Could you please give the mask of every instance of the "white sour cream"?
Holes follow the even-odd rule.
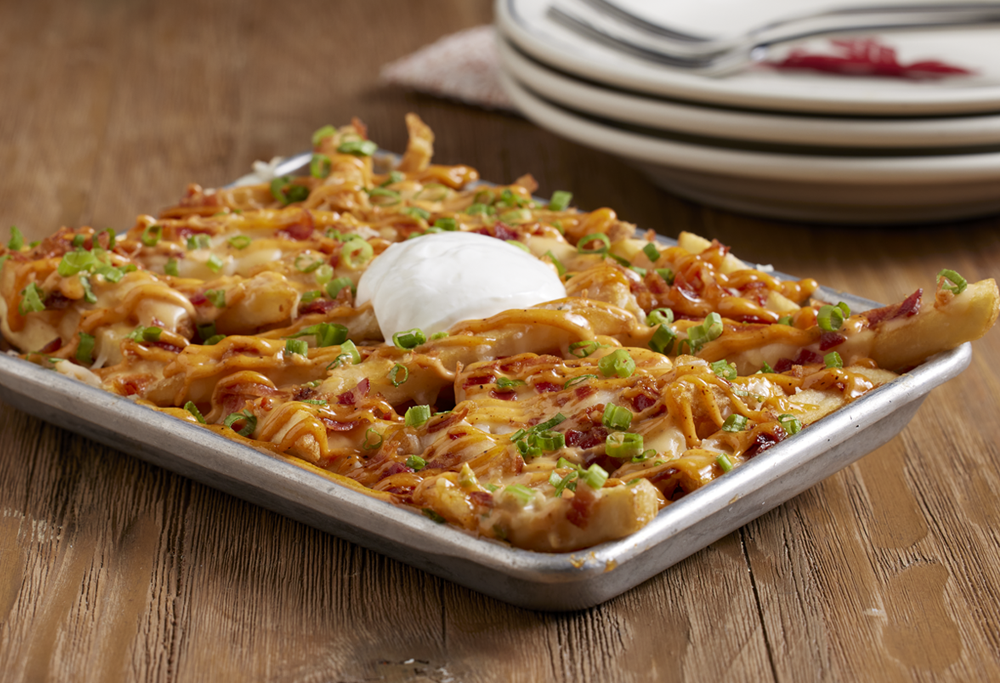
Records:
[[[360,279],[357,289],[357,305],[371,301],[382,334],[387,341],[397,332],[420,328],[427,335],[446,330],[460,321],[486,318],[507,310],[523,308],[566,297],[566,290],[553,268],[517,247],[495,238],[474,233],[445,232],[425,235],[392,245],[371,264]]]

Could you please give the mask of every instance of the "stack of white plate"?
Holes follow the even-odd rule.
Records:
[[[1000,212],[1000,29],[997,25],[933,30],[927,29],[886,32],[877,39],[895,49],[900,63],[935,60],[964,68],[968,74],[919,79],[847,75],[772,68],[758,64],[726,76],[712,76],[668,66],[622,51],[565,27],[549,11],[556,0],[496,0],[496,14],[504,84],[515,103],[529,119],[565,137],[630,160],[668,191],[708,204],[772,218],[834,223],[905,223],[950,220]],[[711,31],[739,7],[780,12],[789,2],[778,0],[704,0],[698,3],[603,0],[603,4],[618,4],[635,15],[652,8],[645,18],[651,23],[663,21],[664,10],[690,15],[690,7],[701,7],[701,17],[684,16],[685,27]],[[771,49],[776,61],[794,48],[830,51],[827,36]]]

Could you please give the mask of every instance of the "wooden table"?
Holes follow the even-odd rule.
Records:
[[[3,681],[244,680],[346,681],[945,680],[1000,679],[1000,447],[1000,332],[976,342],[972,368],[934,392],[902,435],[840,473],[617,599],[583,613],[547,614],[512,608],[32,418],[0,403],[0,674]],[[302,150],[313,129],[359,116],[385,149],[405,146],[404,112],[416,111],[438,132],[437,160],[472,164],[487,178],[506,182],[531,171],[545,195],[558,188],[572,191],[583,208],[614,206],[625,219],[671,236],[684,229],[719,238],[739,255],[878,300],[899,300],[949,266],[973,280],[999,275],[1000,217],[930,227],[832,228],[755,219],[698,206],[662,192],[620,161],[569,143],[517,117],[403,92],[377,83],[379,66],[453,31],[491,21],[490,3],[466,0],[313,2],[141,2],[33,0],[0,4],[0,209],[3,228],[15,223],[33,240],[64,224],[127,228],[138,213],[154,213],[179,198],[190,180],[212,187],[243,174],[254,160]]]

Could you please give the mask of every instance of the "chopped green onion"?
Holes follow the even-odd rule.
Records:
[[[656,325],[665,324],[671,324],[674,320],[674,315],[672,310],[668,308],[659,308],[651,310],[646,319],[646,324],[651,327]]]
[[[20,230],[15,226],[11,226],[10,230],[11,236],[8,242],[7,246],[10,251],[17,251],[21,250],[24,244],[24,237]]]
[[[628,268],[642,277],[645,277],[648,271],[644,268],[632,265]]]
[[[705,319],[702,324],[689,328],[687,332],[688,335],[687,340],[690,346],[692,353],[696,353],[707,343],[719,337],[723,331],[723,325],[721,317],[718,313],[712,311]]]
[[[407,457],[405,464],[409,467],[415,471],[419,471],[426,467],[426,462],[421,456],[417,455],[412,455]]]
[[[778,417],[779,424],[789,435],[793,435],[801,431],[802,427],[801,421],[796,416],[789,414],[783,414]]]
[[[616,349],[615,351],[601,358],[598,362],[598,367],[605,377],[610,377],[614,375],[623,378],[631,376],[634,371],[636,366],[634,361],[625,349]]]
[[[326,286],[327,293],[331,298],[336,299],[340,291],[345,287],[349,287],[353,295],[355,291],[355,286],[352,280],[347,277],[339,277],[330,281]]]
[[[567,389],[587,381],[590,379],[597,379],[597,375],[591,374],[585,374],[571,378],[565,382],[563,388]]]
[[[326,154],[318,153],[314,153],[311,158],[310,163],[310,173],[313,178],[324,179],[330,175],[332,164],[331,159]]]
[[[226,338],[226,335],[216,334],[206,339],[203,345],[208,346],[213,346],[217,344],[221,341]]]
[[[84,290],[84,300],[88,303],[94,304],[97,303],[97,298],[92,289],[90,280],[87,276],[80,275],[79,278],[81,284]]]
[[[85,270],[88,270],[96,264],[97,260],[91,252],[82,250],[65,253],[57,267],[57,273],[63,277],[69,277]]]
[[[401,194],[399,192],[381,187],[375,187],[368,190],[368,193],[371,198],[382,197],[387,198],[392,201],[378,201],[376,205],[383,206],[394,206],[399,204],[402,200]]]
[[[398,332],[392,335],[393,344],[402,350],[409,350],[426,342],[426,337],[423,331],[417,328],[406,331]]]
[[[207,424],[204,417],[193,401],[187,401],[184,406],[184,409],[188,411],[192,415],[193,415],[200,424]]]
[[[289,338],[294,339],[305,336],[315,336],[317,347],[325,347],[337,345],[342,345],[347,339],[349,331],[347,327],[338,323],[318,323],[318,324],[306,327]]]
[[[656,455],[656,449],[647,449],[641,453],[632,457],[631,462],[636,463],[643,462]]]
[[[630,426],[632,421],[633,415],[629,409],[610,403],[605,406],[602,418],[602,422],[604,426],[611,430],[626,431]]]
[[[314,278],[319,285],[324,286],[331,280],[334,274],[334,269],[328,263],[324,263],[317,267],[314,273]]]
[[[777,324],[789,326],[793,326],[793,319],[791,315],[780,317],[776,323]]]
[[[226,305],[226,290],[222,289],[216,290],[207,290],[205,293],[206,298],[217,308],[224,308]]]
[[[176,258],[170,257],[164,267],[164,271],[166,275],[173,276],[179,276],[178,262]]]
[[[390,371],[389,370],[388,376],[393,385],[397,388],[408,380],[409,374],[408,368],[402,364],[396,363]],[[404,373],[402,379],[398,379],[399,374],[400,372]]]
[[[104,264],[100,264],[95,267],[95,273],[103,277],[107,282],[116,283],[120,281],[124,275],[123,270]]]
[[[561,477],[554,471],[550,474],[549,483],[553,485],[555,489],[554,494],[554,498],[559,498],[567,487],[574,489],[575,485],[571,487],[570,484],[579,477],[579,472],[575,469],[574,469],[563,477]]]
[[[533,216],[531,210],[523,208],[509,210],[503,213],[498,216],[499,220],[505,224],[512,225],[524,224],[533,220]]]
[[[843,368],[843,361],[838,352],[832,351],[824,356],[824,363],[827,368]]]
[[[186,247],[188,250],[207,249],[211,247],[209,236],[205,234],[190,235],[186,241]]]
[[[466,215],[491,215],[496,212],[493,207],[482,203],[474,203],[465,210]]]
[[[674,272],[669,268],[659,268],[654,271],[669,285],[672,285],[674,281]]]
[[[82,364],[89,365],[93,363],[92,355],[95,345],[95,337],[83,332],[79,332],[79,341],[75,356],[76,360]]]
[[[308,187],[298,184],[294,184],[291,176],[280,176],[272,180],[270,184],[270,189],[272,196],[286,206],[294,202],[300,202],[308,198],[310,192]]]
[[[76,248],[82,247],[86,239],[85,235],[79,234],[75,234],[72,240],[72,246]]]
[[[244,411],[231,413],[225,418],[224,422],[225,426],[233,429],[240,435],[244,437],[250,437],[255,431],[257,424],[257,418],[249,409],[242,410]],[[239,430],[235,429],[234,425],[241,420],[245,425]]]
[[[554,451],[565,447],[565,435],[561,433],[547,430],[535,434],[532,439],[532,445],[538,446],[544,451]]]
[[[566,416],[561,413],[558,413],[548,420],[532,427],[531,431],[540,432],[550,430],[554,427],[560,424],[566,420]]]
[[[517,386],[525,385],[526,381],[519,379],[512,379],[504,377],[499,377],[496,381],[497,388],[503,390],[510,390]]]
[[[393,170],[388,175],[387,179],[382,183],[382,187],[383,186],[391,184],[395,184],[405,180],[405,174],[399,171]]]
[[[412,206],[401,209],[401,213],[416,218],[427,221],[431,215],[428,211],[419,207]]]
[[[590,355],[603,346],[594,340],[585,340],[572,343],[568,347],[571,354],[579,358],[583,358]]]
[[[631,458],[643,452],[643,437],[639,434],[627,432],[613,432],[607,436],[605,446],[605,451],[608,456],[618,459],[622,459]]]
[[[437,512],[429,508],[423,508],[422,513],[432,521],[438,524],[444,524],[447,520],[441,515]]]
[[[352,270],[356,270],[366,263],[372,258],[374,253],[373,248],[365,239],[357,238],[344,243],[340,256],[345,266]]]
[[[429,338],[429,340],[433,341],[446,338],[450,335],[447,331],[441,331],[432,334]]]
[[[844,322],[846,317],[850,315],[850,309],[842,302],[836,306],[830,305],[825,305],[820,308],[817,314],[817,323],[820,328],[825,331],[834,331],[840,329]]]
[[[160,241],[162,234],[162,226],[158,224],[146,226],[139,240],[147,247],[153,247]]]
[[[324,138],[333,136],[338,131],[331,125],[325,125],[313,133],[312,138],[312,142],[313,146],[318,145]]]
[[[601,489],[609,477],[608,472],[594,462],[581,477],[582,481],[591,488],[597,490]]]
[[[726,454],[722,453],[717,456],[716,461],[723,473],[727,473],[731,471],[734,467],[731,461]]]
[[[662,354],[668,354],[672,348],[677,336],[673,329],[666,324],[661,324],[654,333],[648,345],[653,350]]]
[[[322,290],[312,290],[302,293],[300,298],[300,302],[304,304],[308,304],[317,299],[323,296]]]
[[[144,327],[140,325],[128,336],[136,342],[158,342],[162,333],[162,328],[156,326]]]
[[[318,269],[323,263],[323,258],[314,258],[307,254],[299,254],[295,259],[293,264],[296,270],[303,273],[310,273]]]
[[[534,497],[534,491],[530,488],[521,484],[512,484],[504,487],[504,492],[509,494],[516,499],[521,506],[527,505]]]
[[[214,322],[210,322],[202,325],[197,325],[197,330],[199,335],[201,339],[207,339],[211,337],[216,335],[216,327]]]
[[[651,262],[655,263],[660,257],[661,253],[652,242],[646,244],[643,248],[643,252]]]
[[[239,250],[245,249],[247,247],[251,244],[252,240],[248,235],[236,235],[229,238],[228,241],[229,246]]]
[[[352,364],[357,364],[361,362],[361,356],[359,351],[353,341],[347,340],[340,345],[341,353],[336,360],[339,360],[345,357],[350,358]]]
[[[285,349],[288,353],[306,356],[308,355],[308,344],[306,341],[299,339],[287,339]]]
[[[735,413],[727,417],[722,426],[722,430],[728,432],[737,432],[744,431],[747,426],[747,418],[739,414]]]
[[[362,447],[365,450],[373,450],[377,449],[382,445],[384,438],[379,432],[372,427],[369,427],[366,432],[365,438]]]
[[[217,273],[221,270],[225,263],[215,254],[211,254],[206,262],[206,265],[212,272]]]
[[[556,268],[559,276],[563,276],[566,272],[566,268],[554,254],[550,250],[545,252],[544,256],[547,256]]]
[[[944,278],[945,284],[941,285],[943,289],[950,291],[957,295],[961,294],[967,287],[967,280],[955,271],[950,269],[943,269],[938,273],[937,278],[939,282]]]
[[[446,231],[456,231],[458,227],[457,221],[453,218],[440,218],[434,221],[433,227],[439,228]]]
[[[610,240],[606,234],[602,233],[593,233],[583,237],[578,241],[577,248],[578,253],[583,254],[598,254],[603,255],[607,253],[610,248],[611,244]],[[600,246],[592,249],[586,249],[585,245],[595,240],[600,242]]]
[[[327,400],[321,399],[304,399],[300,402],[320,406],[324,406],[328,404]]]
[[[732,380],[737,378],[737,370],[735,364],[723,359],[712,363],[710,365],[715,375],[723,379]]]
[[[343,154],[351,154],[357,156],[371,156],[379,149],[375,142],[368,140],[353,139],[344,141],[338,146],[337,151]]]
[[[553,193],[548,206],[548,209],[554,211],[564,211],[569,205],[573,196],[571,192],[559,190]]]
[[[761,373],[772,374],[776,371],[765,361],[759,371]]]
[[[606,255],[611,258],[615,261],[621,265],[626,268],[631,268],[631,264],[629,260],[623,257],[612,253]]]
[[[430,419],[431,413],[431,409],[429,405],[417,405],[407,409],[404,420],[407,427],[418,427],[424,424]]]

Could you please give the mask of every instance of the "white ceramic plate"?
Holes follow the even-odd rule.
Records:
[[[938,59],[973,70],[976,75],[950,77],[937,80],[916,80],[832,75],[809,72],[754,68],[728,77],[712,78],[647,62],[587,40],[547,18],[546,13],[552,0],[496,0],[496,21],[500,32],[520,49],[548,66],[620,89],[697,102],[764,110],[886,116],[913,116],[943,114],[968,114],[1000,111],[1000,26],[949,30],[895,31],[882,39],[897,50],[901,62]],[[806,41],[809,46],[826,43],[822,41]]]
[[[654,181],[673,192],[708,204],[769,217],[825,223],[914,223],[967,218],[1000,211],[1000,153],[899,157],[841,157],[734,150],[671,141],[620,129],[601,121],[589,119],[537,97],[506,74],[501,74],[505,89],[523,114],[537,124],[571,140],[625,158],[647,172]]]
[[[764,143],[861,148],[904,148],[908,149],[1000,145],[1000,115],[908,118],[861,118],[810,116],[737,111],[676,102],[639,94],[627,93],[600,86],[548,68],[526,56],[501,37],[497,38],[501,67],[532,92],[544,94],[544,98],[567,108],[617,121],[651,127],[676,133]]]

